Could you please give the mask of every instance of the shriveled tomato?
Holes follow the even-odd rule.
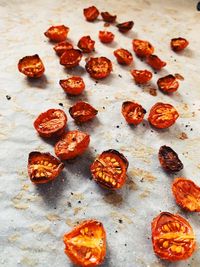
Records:
[[[157,128],[167,128],[174,124],[177,119],[179,116],[179,114],[175,108],[170,104],[169,104],[158,102],[151,108],[149,115],[148,120],[150,123],[152,125]]]
[[[91,22],[92,21],[96,20],[99,14],[99,13],[98,9],[94,6],[90,6],[90,7],[84,9],[83,12],[86,19],[86,20]]]
[[[92,40],[90,36],[83,36],[78,42],[77,46],[85,53],[89,53],[95,50],[94,48],[95,42],[96,41]]]
[[[59,136],[63,134],[65,130],[67,122],[67,117],[64,111],[60,109],[50,109],[45,112],[40,114],[34,122],[34,126],[40,136],[49,138],[50,137],[55,137]]]
[[[188,211],[195,212],[200,212],[200,187],[198,186],[192,181],[191,180],[180,177],[181,178],[176,178],[173,182],[172,187],[172,191],[176,201],[178,205],[179,205],[184,209]]]
[[[58,56],[61,56],[66,50],[74,48],[72,47],[74,46],[70,43],[66,41],[62,41],[64,42],[61,42],[57,44],[53,47]]]
[[[78,95],[82,93],[83,92],[85,88],[85,84],[82,78],[78,76],[73,76],[67,79],[61,80],[59,82],[60,85],[67,94],[74,95]]]
[[[177,153],[171,148],[168,146],[161,146],[159,150],[158,157],[161,165],[164,170],[168,172],[177,172],[183,169],[183,164],[179,158]]]
[[[174,92],[178,90],[179,84],[177,80],[174,76],[170,74],[171,75],[168,75],[164,77],[158,79],[157,83],[158,87],[162,92],[166,93],[170,93]]]
[[[122,107],[122,113],[127,122],[127,123],[137,125],[141,123],[143,119],[145,114],[146,114],[146,110],[139,104],[135,102],[129,101],[125,101],[127,102],[123,102]]]
[[[133,60],[133,56],[132,55],[128,50],[120,48],[121,49],[118,49],[114,51],[114,55],[116,58],[119,64],[124,65],[129,65],[131,64]]]
[[[189,42],[184,38],[178,37],[180,38],[175,38],[171,39],[171,47],[173,51],[178,52],[184,50],[189,44]]]
[[[106,253],[106,233],[104,228],[101,222],[94,220],[88,220],[81,223],[69,232],[65,234],[63,240],[66,247],[65,252],[74,264],[84,267],[92,267],[99,266],[103,261],[105,257]]]
[[[97,157],[93,163],[90,168],[92,175],[93,179],[100,185],[109,189],[117,189],[121,188],[124,184],[126,180],[126,173],[128,166],[128,162],[124,155],[115,150],[111,149],[110,150],[104,151],[101,155]]]
[[[111,43],[114,39],[115,35],[111,32],[107,31],[99,31],[99,40],[103,43]]]
[[[134,51],[137,56],[142,58],[145,57],[149,56],[149,55],[153,54],[154,50],[154,49],[153,45],[149,42],[145,40],[134,39],[132,42],[133,48]]]
[[[120,32],[125,33],[132,29],[132,28],[134,24],[134,22],[132,21],[127,21],[129,22],[125,22],[117,24],[116,26]]]
[[[63,135],[61,139],[56,143],[55,148],[55,153],[61,160],[65,160],[72,159],[84,153],[87,148],[88,148],[90,140],[90,136],[86,133],[76,130],[72,131],[70,131]]]
[[[147,70],[132,70],[131,73],[134,79],[137,84],[144,84],[149,82],[152,78],[152,72],[151,72]]]
[[[112,15],[108,12],[101,12],[101,15],[104,21],[107,22],[112,23],[116,21],[117,16],[116,15]]]
[[[66,40],[69,30],[69,28],[64,25],[61,25],[57,26],[52,26],[43,34],[52,41],[55,42],[61,42]]]
[[[28,77],[33,78],[38,78],[42,76],[45,70],[45,68],[42,61],[38,55],[37,54],[30,56],[26,56],[19,60],[18,65],[18,70],[22,73]]]
[[[153,219],[152,224],[152,241],[154,252],[162,259],[170,261],[175,261],[184,260],[190,257],[193,253],[196,247],[195,235],[191,226],[187,220],[177,214],[172,214],[168,212],[161,212],[157,217]]]
[[[156,55],[151,55],[147,57],[146,62],[146,63],[152,67],[152,68],[156,70],[160,70],[165,66],[166,66],[167,63],[163,61]]]
[[[61,55],[60,60],[60,64],[65,66],[67,68],[71,68],[79,65],[80,60],[81,62],[82,56],[82,52],[80,50],[76,49],[69,49],[67,50]]]
[[[72,118],[77,122],[83,123],[84,122],[88,121],[92,119],[97,115],[98,111],[88,103],[81,101],[79,101],[71,107],[70,106],[69,112]]]
[[[91,57],[87,62],[85,66],[86,70],[90,75],[92,78],[97,79],[102,79],[108,77],[112,70],[112,63],[108,58],[104,57],[97,57],[95,58]]]
[[[64,164],[62,163],[56,158],[49,153],[43,153],[36,151],[34,151],[29,154],[28,163],[28,174],[32,182],[36,184],[41,184],[46,183],[55,179],[60,173],[64,167]]]

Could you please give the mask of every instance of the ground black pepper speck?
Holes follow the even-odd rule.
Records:
[[[6,96],[7,100],[10,100],[11,98],[11,96],[7,95]]]

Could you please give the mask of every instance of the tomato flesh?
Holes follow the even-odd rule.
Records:
[[[134,79],[137,84],[143,84],[147,83],[151,80],[153,75],[151,74],[153,73],[147,70],[132,70],[131,73]]]
[[[99,13],[98,9],[94,6],[90,6],[90,7],[84,9],[83,12],[86,19],[86,20],[91,22],[97,19],[97,18],[99,14]]]
[[[130,65],[133,61],[133,57],[132,55],[128,50],[120,48],[121,49],[118,49],[114,51],[114,55],[116,58],[119,64],[124,65]]]
[[[127,123],[137,125],[141,123],[143,119],[145,114],[146,114],[146,110],[139,104],[135,102],[127,101],[122,104],[122,113],[127,122]]]
[[[61,80],[59,82],[60,85],[67,94],[73,95],[77,95],[81,94],[84,90],[85,88],[85,84],[82,78],[78,76],[74,76],[67,79]]]
[[[129,22],[125,22],[117,24],[116,26],[121,33],[125,33],[132,29],[132,28],[134,24],[134,22],[132,21],[127,21]]]
[[[61,42],[57,44],[53,47],[58,56],[61,56],[65,51],[69,49],[73,49],[73,45],[71,43],[64,41],[62,42]]]
[[[37,54],[30,56],[26,56],[19,60],[18,65],[18,70],[22,73],[28,77],[33,78],[38,78],[42,76],[45,70],[45,68],[42,61],[38,55]]]
[[[105,78],[110,75],[110,74],[112,70],[112,64],[110,60],[108,58],[104,57],[98,57],[96,58],[90,58],[87,62],[85,66],[86,70],[90,75],[92,78],[97,79],[101,79]]]
[[[90,36],[83,36],[78,42],[77,46],[85,53],[89,53],[95,50],[94,48],[95,42],[96,41],[92,40]]]
[[[111,43],[114,39],[115,35],[111,32],[107,31],[99,31],[99,40],[103,43]]]
[[[171,147],[167,146],[161,146],[159,150],[158,157],[161,165],[164,170],[168,172],[177,172],[183,169],[183,164],[179,158],[178,155]]]
[[[61,25],[57,26],[52,26],[43,34],[52,41],[55,42],[61,42],[66,40],[69,30],[69,28],[64,25]]]
[[[178,37],[180,38],[175,38],[171,39],[171,47],[173,51],[178,52],[184,50],[189,44],[189,42],[184,38]]]
[[[60,60],[60,64],[65,66],[67,68],[71,68],[79,65],[80,60],[81,62],[82,56],[82,52],[80,50],[76,49],[69,49],[67,50],[61,55]]]
[[[134,39],[132,42],[133,48],[134,51],[137,56],[142,58],[145,57],[149,56],[149,55],[153,54],[154,50],[154,49],[153,45],[149,42],[145,40]]]
[[[176,78],[172,75],[168,75],[158,79],[157,83],[158,87],[162,92],[166,93],[170,93],[174,92],[178,90],[179,84]]]
[[[97,115],[98,111],[88,103],[81,101],[79,101],[71,107],[70,106],[69,112],[71,116],[76,122],[81,123],[86,122],[92,119]]]
[[[101,15],[104,21],[110,23],[112,23],[116,21],[117,16],[116,15],[112,15],[108,12],[101,12]]]
[[[152,67],[152,68],[156,70],[160,70],[164,67],[165,67],[167,63],[163,61],[156,55],[149,55],[146,60],[146,63]]]

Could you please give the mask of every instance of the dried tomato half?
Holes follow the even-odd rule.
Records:
[[[86,70],[90,75],[92,78],[97,79],[102,79],[108,77],[112,70],[112,63],[108,58],[104,57],[97,57],[95,58],[91,57],[87,62],[85,66]]]
[[[99,14],[99,13],[98,9],[94,6],[93,6],[83,9],[84,17],[85,15],[86,20],[91,22],[92,21],[96,20]]]
[[[99,40],[103,43],[111,43],[114,39],[115,35],[111,32],[107,31],[99,31]]]
[[[183,164],[179,158],[177,153],[171,148],[167,146],[161,146],[159,150],[158,157],[161,165],[164,170],[168,172],[177,172],[183,169]]]
[[[128,50],[120,48],[121,49],[118,49],[114,51],[114,55],[116,58],[119,64],[124,65],[129,65],[131,64],[133,60],[133,56],[132,55]]]
[[[55,42],[61,42],[66,40],[68,32],[69,32],[69,28],[64,25],[61,25],[57,26],[52,26],[43,34],[52,41]]]
[[[55,152],[56,156],[60,158],[61,160],[65,160],[72,159],[84,153],[87,148],[88,148],[90,140],[90,136],[86,133],[76,130],[72,131],[70,131],[63,135],[61,139],[56,143],[55,148]]]
[[[107,22],[112,23],[116,21],[117,16],[116,15],[112,15],[108,12],[101,12],[101,15],[104,21]]]
[[[60,64],[65,66],[67,68],[71,68],[79,65],[79,63],[81,60],[82,56],[82,52],[80,50],[76,49],[70,49],[66,50],[61,56],[60,59]]]
[[[28,163],[28,174],[32,182],[36,184],[41,184],[46,183],[55,179],[60,173],[64,167],[64,164],[62,163],[56,158],[49,153],[42,153],[35,151],[34,151],[29,154]]]
[[[128,166],[128,162],[124,155],[115,150],[111,149],[110,150],[104,151],[101,155],[97,157],[93,163],[90,168],[92,175],[93,179],[99,184],[109,189],[118,189],[122,187],[126,180],[126,173]]]
[[[200,187],[198,186],[192,181],[191,180],[180,177],[181,178],[176,178],[173,182],[172,187],[172,191],[176,201],[178,205],[179,205],[184,209],[188,211],[195,212],[200,212]]]
[[[82,93],[83,92],[85,88],[85,84],[82,78],[78,76],[73,76],[67,79],[61,80],[59,82],[60,85],[67,94],[74,95],[78,95]]]
[[[134,39],[134,40],[132,41],[133,49],[135,53],[138,57],[146,57],[152,54],[153,54],[154,50],[154,49],[153,45],[149,42],[145,40]]]
[[[120,32],[125,33],[132,29],[132,28],[134,24],[134,22],[133,21],[129,21],[127,22],[121,23],[116,25],[116,26]]]
[[[167,104],[159,102],[158,101],[151,109],[149,115],[148,120],[150,123],[152,125],[157,128],[167,128],[174,124],[178,117],[179,117],[179,113],[177,111],[171,104]]]
[[[134,79],[137,84],[144,84],[149,82],[152,78],[152,72],[151,72],[147,70],[132,70],[131,73]]]
[[[64,111],[60,109],[50,109],[45,112],[40,114],[34,122],[34,126],[40,136],[45,137],[55,137],[59,136],[63,134],[65,130],[67,122],[67,117]]]
[[[70,106],[69,112],[72,118],[77,122],[82,123],[88,121],[92,119],[97,115],[98,111],[88,103],[81,101],[79,101],[71,107]]]
[[[62,41],[64,42],[61,42],[57,44],[53,47],[58,56],[61,56],[66,50],[74,48],[72,47],[74,46],[70,43],[66,41]]]
[[[18,65],[18,70],[22,73],[28,77],[33,78],[38,78],[42,76],[45,70],[45,68],[42,61],[38,55],[37,54],[30,56],[26,56],[19,60]]]
[[[146,110],[139,104],[135,102],[127,101],[122,103],[122,113],[127,122],[127,123],[137,125],[141,123],[143,119],[145,114],[146,114]]]
[[[171,75],[168,75],[164,77],[158,79],[157,83],[158,87],[162,92],[166,93],[170,93],[174,92],[178,90],[179,84],[177,80],[174,76],[170,74]]]
[[[191,226],[187,220],[177,214],[172,214],[168,212],[161,212],[157,217],[153,219],[152,224],[152,241],[154,252],[162,259],[170,261],[175,261],[184,260],[190,257],[193,253],[196,247],[195,235]]]
[[[77,265],[84,267],[92,267],[99,266],[103,261],[105,257],[106,253],[106,233],[104,228],[101,222],[94,220],[88,220],[81,223],[69,232],[65,234],[63,239],[65,246],[65,252],[72,262]]]
[[[146,60],[146,63],[152,67],[152,68],[156,70],[160,70],[165,66],[166,66],[167,63],[163,61],[156,55],[149,55]]]
[[[95,43],[94,39],[93,41],[89,35],[87,36],[85,36],[81,37],[81,38],[78,42],[77,46],[83,51],[81,52],[88,53],[89,53],[95,50],[94,47]]]
[[[189,44],[189,42],[184,38],[178,37],[180,38],[175,38],[171,39],[171,47],[173,51],[178,52],[184,50]]]

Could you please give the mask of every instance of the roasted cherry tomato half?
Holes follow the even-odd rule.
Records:
[[[152,241],[154,252],[162,259],[170,261],[175,261],[184,260],[190,257],[196,248],[196,244],[195,235],[191,226],[187,220],[177,214],[172,214],[168,212],[161,212],[157,217],[153,219],[152,224]]]
[[[178,205],[179,205],[184,209],[188,211],[195,212],[200,212],[200,187],[198,186],[192,181],[191,180],[180,177],[181,178],[176,178],[173,182],[172,187],[172,191],[176,201]]]
[[[81,60],[82,56],[82,52],[80,50],[76,49],[70,49],[66,50],[61,56],[60,59],[60,64],[65,66],[67,68],[71,68],[79,65],[79,63]]]
[[[118,49],[114,51],[114,55],[116,58],[119,64],[124,65],[129,65],[131,64],[133,60],[133,56],[132,55],[128,50],[120,48],[121,49]]]
[[[63,239],[65,246],[65,252],[72,262],[77,265],[84,267],[92,267],[99,266],[103,261],[105,257],[106,253],[106,233],[102,223],[95,220],[88,220],[81,223],[69,232],[65,234]]]
[[[42,61],[38,55],[37,54],[30,56],[26,56],[19,60],[18,65],[18,70],[22,73],[28,77],[33,78],[38,78],[42,76],[45,70],[45,68]]]
[[[53,47],[58,56],[61,56],[66,50],[74,48],[73,47],[73,45],[66,41],[62,41],[64,42],[61,42],[57,44]]]
[[[129,21],[127,22],[121,23],[116,25],[116,26],[120,32],[125,33],[132,29],[132,28],[134,24],[134,22],[133,21]]]
[[[159,102],[158,101],[151,109],[149,115],[148,120],[150,123],[152,125],[157,128],[167,128],[174,124],[178,117],[179,117],[179,113],[177,111],[171,104],[167,104]]]
[[[122,114],[126,120],[128,122],[126,123],[137,125],[141,123],[143,119],[145,114],[146,114],[146,110],[139,104],[135,102],[127,101],[122,103]]]
[[[42,153],[35,151],[34,151],[29,154],[28,163],[28,174],[32,182],[36,184],[41,184],[46,183],[55,179],[60,173],[64,167],[64,164],[62,163],[56,158],[49,153]]]
[[[177,38],[171,39],[171,47],[173,51],[178,52],[184,50],[189,44],[189,42],[184,38],[178,37],[180,38]]]
[[[115,35],[111,32],[107,31],[99,31],[99,40],[103,43],[111,43],[114,39]]]
[[[74,95],[78,95],[82,93],[83,92],[85,88],[85,84],[82,78],[78,76],[73,76],[67,79],[61,80],[59,82],[60,85],[67,94]]]
[[[152,72],[151,72],[147,70],[132,70],[131,73],[134,79],[137,84],[144,84],[149,82],[152,78]]]
[[[52,41],[55,42],[61,42],[66,40],[68,32],[69,32],[69,28],[64,25],[61,25],[57,26],[52,26],[43,34]]]
[[[154,49],[153,45],[149,42],[145,40],[134,39],[132,42],[133,48],[134,51],[137,56],[142,58],[145,57],[149,56],[149,55],[153,54],[154,50]]]
[[[85,8],[83,11],[85,17],[87,21],[91,21],[89,22],[96,20],[99,14],[99,13],[98,9],[94,6],[90,6],[92,7]]]
[[[161,165],[164,170],[168,172],[177,172],[183,169],[183,164],[179,158],[177,153],[171,148],[167,146],[161,146],[159,150],[158,157]]]
[[[108,12],[101,12],[101,15],[104,21],[110,23],[112,23],[116,21],[117,16],[116,15],[112,15]]]
[[[97,115],[98,111],[88,103],[81,101],[79,101],[71,107],[70,106],[69,112],[71,116],[76,122],[81,123],[88,121],[92,119]]]
[[[160,70],[165,66],[166,66],[167,63],[163,61],[156,55],[151,55],[147,57],[146,62],[146,63],[152,67],[152,68],[156,70]]]
[[[60,158],[61,160],[65,160],[72,159],[84,153],[87,148],[88,148],[90,140],[90,136],[86,133],[76,130],[72,131],[70,131],[63,135],[61,139],[56,143],[55,148],[55,152],[56,156]]]
[[[164,77],[158,79],[157,83],[158,87],[162,92],[167,93],[171,93],[177,91],[177,90],[179,86],[179,84],[177,80],[174,76],[170,74],[171,75],[168,75]]]
[[[102,79],[108,77],[112,70],[112,63],[109,59],[105,57],[101,57],[93,58],[91,57],[87,62],[85,66],[86,70],[90,75],[92,78],[97,79]]]
[[[45,112],[40,114],[34,122],[34,126],[40,136],[49,138],[50,137],[55,137],[59,136],[63,134],[65,130],[67,122],[67,117],[64,111],[60,109],[50,109]]]
[[[126,173],[128,166],[128,162],[124,155],[115,150],[111,149],[110,150],[104,151],[101,155],[97,157],[93,163],[90,168],[92,175],[93,179],[100,185],[109,189],[117,189],[121,188],[124,184],[126,180]]]
[[[83,36],[78,42],[77,46],[83,51],[81,52],[88,53],[89,53],[95,50],[94,48],[95,42],[96,41],[92,40],[90,36]]]

